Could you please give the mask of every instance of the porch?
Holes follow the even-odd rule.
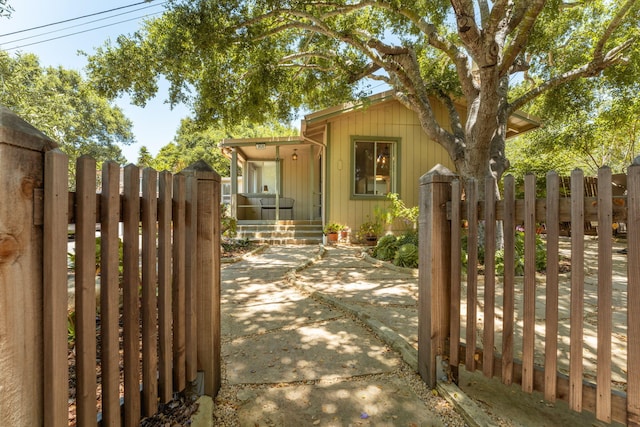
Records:
[[[239,225],[248,229],[263,225],[293,226],[307,224],[314,221],[323,221],[323,166],[325,146],[322,142],[299,136],[290,137],[269,138],[229,139],[222,141],[219,145],[223,153],[231,160],[231,167],[228,191],[231,215],[237,218]],[[280,223],[280,221],[294,221],[291,223]]]

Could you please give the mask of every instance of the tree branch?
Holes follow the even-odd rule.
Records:
[[[561,85],[580,78],[592,77],[596,76],[605,69],[626,59],[621,55],[635,43],[636,39],[630,39],[609,51],[601,58],[595,58],[589,63],[582,66],[566,72],[554,78],[547,81],[528,92],[512,102],[508,108],[509,114],[511,114],[532,100],[546,92]]]
[[[320,58],[328,60],[334,60],[340,57],[334,52],[329,53],[325,52],[314,52],[310,51],[308,52],[301,52],[289,55],[282,57],[279,61],[280,64],[284,64],[290,62],[300,59],[307,59]]]
[[[485,32],[489,34],[497,34],[500,26],[502,22],[504,22],[506,16],[510,14],[514,6],[507,0],[498,0],[494,2],[494,3],[489,16],[485,25]]]
[[[488,2],[487,0],[479,0],[478,3],[479,8],[481,17],[481,22],[483,27],[486,28],[488,25],[489,20],[491,13]],[[494,3],[494,8],[496,7]]]
[[[545,0],[531,0],[526,8],[523,5],[523,10],[516,10],[512,19],[508,27],[509,29],[518,28],[518,33],[509,45],[505,49],[499,72],[500,76],[506,75],[518,56],[522,51],[526,45],[534,25],[546,2]],[[528,2],[520,2],[523,4]]]
[[[370,63],[358,73],[355,73],[350,76],[349,81],[350,83],[354,83],[364,78],[370,78],[376,80],[383,80],[378,77],[383,77],[372,74],[383,68],[378,64]],[[383,81],[387,82],[388,78]]]
[[[435,119],[429,100],[418,100],[415,96],[409,95],[400,91],[394,91],[394,98],[407,108],[417,113],[421,123],[427,123],[427,126],[423,125],[423,129],[426,129],[429,137],[444,147],[454,161],[459,157],[463,147],[462,139],[457,138],[451,133],[444,129],[440,125]]]
[[[450,0],[456,16],[458,32],[461,39],[464,43],[472,52],[477,50],[477,46],[482,36],[481,32],[476,23],[474,6],[472,0]]]
[[[450,123],[452,130],[453,135],[460,140],[465,140],[464,126],[462,125],[462,121],[453,101],[451,97],[447,93],[439,92],[438,97],[443,103],[447,109],[449,113]]]
[[[636,0],[627,0],[626,2],[620,9],[613,18],[599,40],[594,51],[594,58],[598,58],[602,57],[605,44],[610,38],[614,31],[622,25],[625,16],[636,2]]]
[[[439,34],[436,27],[432,24],[428,23],[425,19],[411,10],[402,8],[398,9],[394,8],[388,3],[382,3],[366,1],[361,4],[366,4],[373,7],[377,7],[386,11],[398,13],[406,18],[422,32],[426,38],[429,45],[447,55],[455,66],[462,89],[466,97],[471,98],[476,96],[478,89],[474,86],[472,74],[470,69],[467,55],[454,44],[450,42]]]

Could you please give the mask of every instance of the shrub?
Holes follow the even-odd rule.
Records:
[[[386,235],[379,239],[376,247],[374,248],[373,255],[375,258],[386,261],[389,261],[393,259],[399,246],[398,243],[398,239],[393,235]]]
[[[417,246],[418,246],[418,234],[417,230],[409,230],[405,232],[405,233],[398,237],[398,246],[401,246],[408,243],[411,243]]]
[[[391,201],[391,205],[385,209],[378,211],[376,214],[384,223],[389,224],[393,223],[397,219],[401,221],[407,229],[417,229],[417,222],[419,214],[419,210],[418,206],[411,207],[407,207],[403,201],[399,197],[398,193],[388,193],[387,198]]]
[[[407,243],[401,246],[400,246],[394,257],[393,263],[398,266],[403,267],[416,268],[418,265],[419,252],[417,246],[411,243]]]

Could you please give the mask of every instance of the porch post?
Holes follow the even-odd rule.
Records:
[[[310,195],[309,200],[309,215],[308,219],[313,221],[314,213],[314,205],[316,194],[314,177],[315,179],[315,168],[314,153],[314,149],[313,145],[309,145],[309,186],[308,190]]]
[[[281,160],[279,154],[279,146],[276,145],[275,149],[276,151],[275,159],[276,163],[276,175],[275,180],[276,184],[275,193],[275,218],[276,222],[279,221],[279,208],[280,188]]]
[[[446,354],[446,342],[450,332],[449,319],[450,295],[450,260],[451,252],[450,225],[447,219],[446,204],[451,198],[451,183],[455,175],[443,166],[439,164],[420,178],[419,197],[419,273],[418,328],[418,372],[429,387],[435,387],[437,376],[436,357]]]
[[[237,206],[238,184],[238,168],[237,164],[238,160],[237,150],[234,146],[231,150],[231,162],[230,166],[231,180],[231,204],[230,209],[231,213],[231,217],[237,218]]]

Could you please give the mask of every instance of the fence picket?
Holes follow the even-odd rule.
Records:
[[[173,335],[174,339],[173,350],[173,375],[174,387],[178,390],[183,390],[186,385],[185,373],[186,367],[186,355],[185,295],[185,251],[186,243],[185,220],[185,177],[179,174],[174,176],[173,189],[173,215],[174,219],[173,264],[172,300],[173,320]]]
[[[75,286],[76,348],[76,374],[77,391],[76,395],[77,405],[76,421],[78,425],[90,425],[96,422],[97,415],[96,404],[96,377],[95,372],[96,350],[96,234],[96,198],[95,194],[96,182],[96,161],[87,156],[82,156],[77,161],[76,234],[76,242],[75,261],[76,265]]]
[[[515,266],[514,251],[508,250],[504,250],[504,268],[503,319],[502,372],[502,380],[504,384],[509,385],[513,382],[514,341],[513,343],[515,307],[514,294],[514,274]],[[504,216],[503,223],[505,248],[510,248],[514,247],[515,235],[515,178],[511,175],[507,175],[504,180]]]
[[[197,361],[197,274],[197,245],[193,244],[186,246],[185,263],[185,311],[186,315],[185,324],[186,370],[185,372],[187,381],[191,382],[196,379],[198,370]],[[185,225],[186,240],[189,242],[197,242],[198,212],[198,179],[194,176],[186,176]]]
[[[461,320],[460,311],[461,287],[461,184],[459,180],[454,180],[451,185],[452,190],[451,207],[451,270],[451,274],[450,327],[450,349],[449,363],[456,381],[458,378],[458,366],[460,362],[460,354],[459,350],[460,338],[460,324]]]
[[[68,191],[67,187],[68,177],[68,157],[59,150],[52,150],[45,154],[44,222],[43,239],[44,246],[43,255],[43,277],[44,281],[43,298],[44,376],[44,389],[48,391],[44,396],[44,417],[49,427],[62,427],[68,425],[68,377],[67,360],[67,254],[67,221]]]
[[[120,166],[115,162],[105,162],[102,167],[101,222],[101,256],[100,277],[101,281],[100,316],[102,380],[102,425],[112,427],[121,426],[119,390],[119,287],[119,240],[120,198],[119,192],[120,184]]]
[[[468,259],[467,264],[467,293],[466,348],[465,361],[466,369],[471,372],[475,370],[476,343],[477,291],[478,240],[478,183],[474,180],[469,180],[466,184],[468,229],[467,248]]]
[[[139,320],[140,316],[138,292],[139,284],[139,236],[140,202],[139,192],[140,186],[139,168],[134,165],[129,165],[124,168],[124,221],[123,252],[124,258],[123,295],[124,386],[125,416],[124,423],[126,427],[139,425],[141,409],[139,382],[140,369],[139,364]]]
[[[627,308],[628,322],[627,389],[627,407],[628,415],[627,424],[636,426],[640,425],[640,310],[636,309],[640,306],[640,156],[634,160],[633,165],[628,168],[627,186],[628,202],[628,221],[627,225],[628,231],[627,237],[628,247],[628,297]]]
[[[484,237],[485,249],[484,292],[484,314],[483,337],[483,372],[486,377],[493,378],[494,356],[494,344],[495,290],[495,262],[496,240],[496,226],[495,193],[496,183],[494,177],[488,177],[485,181],[485,202],[484,206],[485,222]]]
[[[546,197],[547,209],[545,217],[547,244],[546,292],[545,315],[545,367],[544,391],[545,401],[556,402],[557,389],[558,310],[559,280],[559,266],[557,261],[559,256],[559,236],[560,232],[559,209],[559,195],[560,181],[557,172],[549,172],[546,176]]]
[[[603,167],[598,172],[597,186],[598,204],[598,291],[597,302],[598,306],[597,341],[598,345],[597,354],[597,392],[596,415],[599,420],[611,423],[611,359],[612,309],[612,243],[610,226],[613,222],[612,215],[612,185],[611,181],[612,175],[610,167]]]
[[[161,403],[166,403],[171,400],[173,391],[172,374],[172,333],[171,272],[171,232],[172,210],[172,175],[166,171],[159,174],[158,230],[158,312],[159,334],[159,391]]]
[[[528,173],[525,177],[524,216],[525,241],[524,252],[525,259],[524,262],[524,285],[523,308],[523,331],[522,350],[523,354],[522,367],[522,390],[528,393],[533,392],[534,372],[535,328],[535,316],[536,281],[535,277],[536,271],[536,221],[535,210],[536,188],[536,176]]]
[[[571,175],[571,287],[570,310],[570,358],[569,379],[570,383],[569,398],[569,403],[572,410],[580,412],[582,408],[583,343],[584,275],[584,178],[582,170],[575,169]]]
[[[157,222],[157,171],[146,167],[143,171],[142,186],[142,330],[143,360],[142,364],[143,378],[143,413],[146,417],[156,413],[158,408],[157,402],[158,398],[157,370],[158,366],[157,345],[158,334],[157,323],[157,298],[156,287],[157,283],[156,264],[157,251],[156,246]]]

